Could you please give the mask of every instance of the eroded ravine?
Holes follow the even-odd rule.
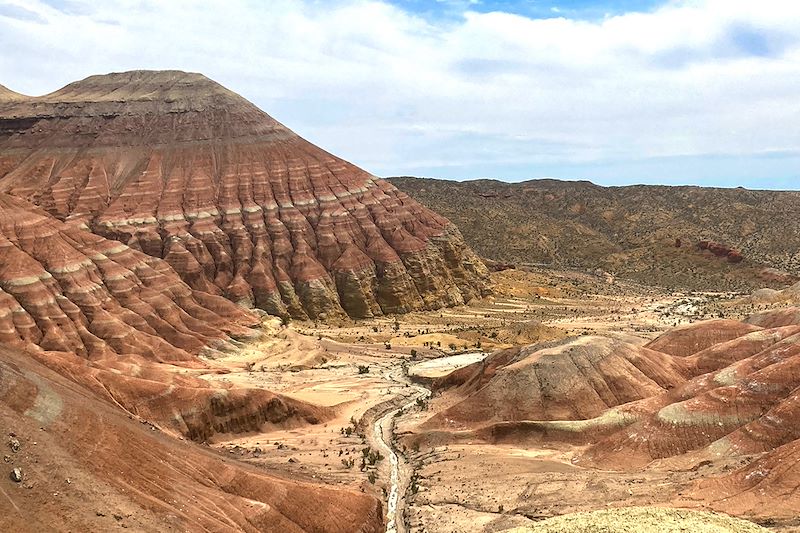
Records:
[[[386,533],[404,533],[406,530],[403,518],[403,510],[405,493],[410,480],[408,470],[402,467],[408,463],[405,457],[396,448],[393,442],[395,417],[397,413],[405,410],[416,404],[418,400],[428,398],[431,394],[430,390],[417,384],[413,384],[402,374],[392,371],[386,376],[391,380],[399,383],[403,383],[416,389],[416,393],[411,396],[411,400],[401,406],[386,412],[375,421],[373,427],[374,438],[380,450],[389,460],[390,473],[389,478],[389,487],[387,499]]]

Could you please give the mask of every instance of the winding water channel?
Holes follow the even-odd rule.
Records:
[[[402,467],[407,463],[405,457],[397,451],[393,443],[394,425],[394,418],[397,413],[414,405],[418,399],[428,398],[431,394],[430,389],[417,385],[410,385],[418,391],[409,402],[384,414],[375,421],[373,428],[374,436],[380,450],[390,461],[390,487],[388,492],[386,533],[403,533],[405,529],[402,511],[403,502],[402,497],[409,481],[407,471],[405,476]],[[401,381],[393,377],[391,378],[396,381]],[[406,380],[401,380],[405,383],[410,383]]]
[[[408,397],[411,399],[406,403],[385,413],[374,422],[373,429],[374,438],[382,454],[389,458],[390,466],[389,488],[387,502],[387,518],[386,533],[405,533],[406,529],[403,520],[404,497],[410,480],[409,469],[403,467],[408,464],[406,459],[395,447],[393,441],[395,415],[400,411],[410,408],[420,399],[426,399],[431,395],[431,391],[425,387],[410,381],[401,368],[397,367],[384,376],[389,380],[415,388],[416,393]],[[483,352],[470,353],[443,357],[420,363],[411,368],[409,372],[424,375],[428,372],[441,373],[444,369],[446,373],[455,369],[484,359],[488,355]]]

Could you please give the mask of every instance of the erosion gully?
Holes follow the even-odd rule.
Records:
[[[398,407],[391,408],[377,418],[373,424],[373,434],[375,442],[381,453],[388,458],[390,467],[389,486],[387,501],[387,510],[386,533],[406,533],[403,510],[405,505],[405,496],[410,480],[411,474],[406,457],[394,446],[394,424],[396,414],[413,406],[420,399],[427,399],[431,394],[431,390],[410,381],[401,367],[396,366],[383,375],[386,379],[412,387],[416,391],[409,396],[410,400]]]

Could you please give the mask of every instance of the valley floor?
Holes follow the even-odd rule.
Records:
[[[498,291],[494,297],[460,308],[359,321],[335,327],[299,322],[283,328],[276,319],[265,319],[266,339],[237,353],[209,362],[226,373],[209,373],[204,377],[241,386],[264,388],[296,399],[335,409],[336,417],[324,424],[278,429],[263,434],[216,436],[211,446],[236,458],[291,477],[350,487],[377,496],[386,503],[397,490],[397,518],[387,531],[442,533],[504,530],[567,513],[621,506],[672,505],[683,498],[683,506],[694,506],[682,493],[694,480],[731,470],[743,462],[723,459],[715,462],[659,464],[632,472],[614,472],[576,465],[574,459],[581,445],[494,445],[475,439],[447,439],[420,447],[410,438],[423,422],[453,401],[437,393],[428,401],[425,385],[455,369],[481,359],[488,351],[588,334],[615,337],[640,346],[670,328],[702,319],[742,315],[748,310],[730,305],[733,294],[679,294],[587,274],[511,270],[492,274]],[[792,524],[776,524],[776,530],[791,530]]]

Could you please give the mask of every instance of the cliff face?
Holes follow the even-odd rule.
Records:
[[[238,341],[258,336],[258,318],[223,297],[191,289],[166,262],[60,221],[21,199],[0,192],[0,345],[26,350],[28,355],[93,392],[96,396],[194,440],[204,441],[217,433],[234,433],[259,430],[263,425],[318,423],[334,416],[329,410],[287,398],[263,389],[221,389],[192,374],[192,370],[205,372],[206,364],[198,355],[213,356],[235,349]]]
[[[487,292],[487,271],[452,224],[387,183],[309,143],[236,94],[197,73],[136,71],[88,78],[45,96],[33,98],[0,91],[0,190],[28,199],[59,219],[167,261],[191,287],[276,314],[305,318],[341,316],[364,317],[460,304]]]

